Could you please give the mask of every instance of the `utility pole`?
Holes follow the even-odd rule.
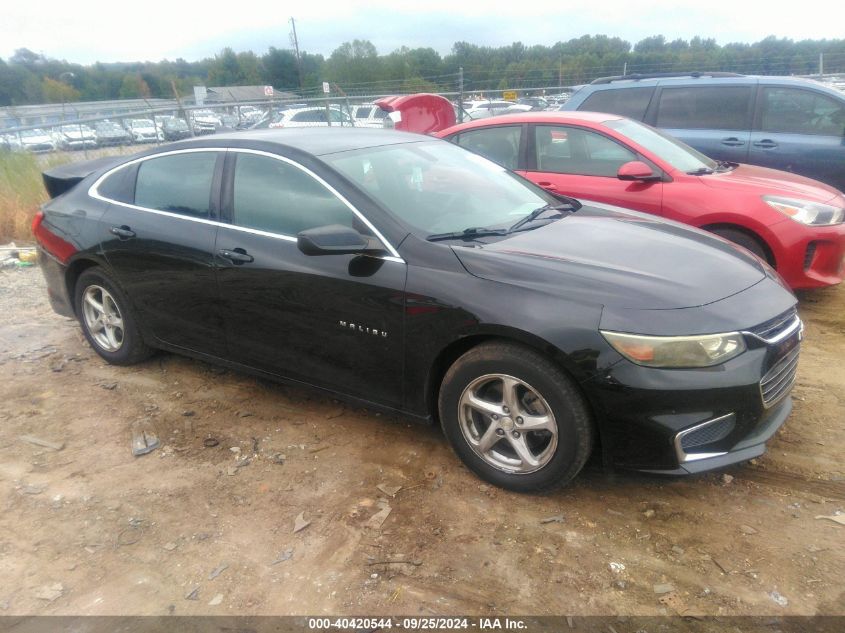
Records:
[[[301,58],[298,44],[298,40],[295,25],[295,20],[291,16],[290,21],[292,28],[292,35],[295,52],[297,63],[298,77],[299,83],[300,93],[302,93],[303,85],[302,68],[301,63]]]
[[[625,61],[623,67],[623,76],[626,76],[627,74],[627,61]]]
[[[819,57],[819,75],[820,79],[823,75],[824,73],[824,54],[820,52]]]
[[[463,122],[463,117],[464,83],[463,68],[462,65],[459,69],[458,77],[459,91],[459,98],[458,119],[458,123]]]

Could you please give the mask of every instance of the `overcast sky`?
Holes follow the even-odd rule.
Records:
[[[794,39],[845,38],[845,0],[804,0],[800,3],[774,0],[742,0],[733,3],[684,0],[663,1],[649,0],[559,0],[427,0],[421,3],[379,0],[364,3],[332,0],[285,2],[274,0],[183,2],[151,0],[126,6],[109,0],[44,0],[38,1],[6,0],[0,16],[0,57],[8,59],[16,48],[25,47],[47,56],[80,63],[174,59],[181,57],[191,61],[214,55],[226,46],[263,54],[270,46],[289,48],[290,16],[296,19],[301,50],[329,55],[339,44],[356,38],[372,40],[380,53],[387,53],[401,46],[434,48],[442,54],[448,53],[453,42],[462,40],[481,45],[501,45],[519,41],[525,44],[551,44],[587,34],[618,36],[633,43],[647,36],[661,34],[668,38],[714,37],[721,45],[728,42],[755,42],[769,35]]]

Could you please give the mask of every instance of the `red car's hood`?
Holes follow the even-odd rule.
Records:
[[[722,189],[747,190],[753,188],[759,189],[761,195],[777,195],[815,202],[833,204],[837,206],[845,206],[845,196],[835,188],[815,180],[788,172],[761,167],[742,164],[732,171],[701,176],[699,181],[710,187]]]

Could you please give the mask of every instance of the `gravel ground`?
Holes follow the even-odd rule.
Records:
[[[845,287],[802,295],[800,309],[807,326],[793,414],[762,459],[718,473],[677,479],[605,472],[592,463],[571,487],[546,495],[516,495],[485,485],[458,463],[438,430],[344,405],[313,392],[273,384],[165,353],[131,369],[107,366],[87,347],[76,323],[56,315],[49,309],[40,270],[25,269],[0,272],[0,491],[0,615],[203,614],[471,614],[776,615],[845,614],[843,525],[821,518],[845,509],[845,363]],[[162,446],[147,456],[132,457],[129,426],[140,421],[154,426]],[[52,449],[20,438],[29,435],[56,445]]]

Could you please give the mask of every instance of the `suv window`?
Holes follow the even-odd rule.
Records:
[[[464,132],[458,135],[456,142],[460,146],[483,156],[511,170],[516,169],[518,164],[518,156],[522,126],[495,126]]]
[[[761,109],[760,127],[762,131],[818,135],[844,136],[845,130],[845,105],[826,95],[808,90],[769,87],[763,89]]]
[[[655,87],[638,87],[631,88],[599,90],[590,95],[577,109],[581,110],[608,113],[624,116],[641,121],[644,117]]]
[[[321,183],[302,170],[286,162],[264,156],[238,152],[234,171],[233,220],[235,225],[293,237],[301,231],[321,226],[336,224],[357,228],[353,212],[336,196]]]
[[[628,162],[637,160],[636,154],[613,140],[601,134],[580,128],[559,126],[539,125],[534,127],[537,164],[537,171],[605,177],[616,177],[619,167]]]
[[[368,106],[363,107],[358,107],[355,114],[355,118],[364,118],[364,119],[368,118],[373,108]]]
[[[135,204],[142,207],[204,218],[208,216],[213,175],[217,156],[216,152],[192,152],[149,159],[140,163],[135,188]]]
[[[292,121],[301,122],[326,122],[325,112],[321,110],[309,110],[295,114],[291,119]]]
[[[663,88],[661,92],[656,123],[656,127],[674,129],[709,129],[746,130],[750,129],[749,118],[749,108],[751,97],[751,86],[693,86],[691,87]]]

